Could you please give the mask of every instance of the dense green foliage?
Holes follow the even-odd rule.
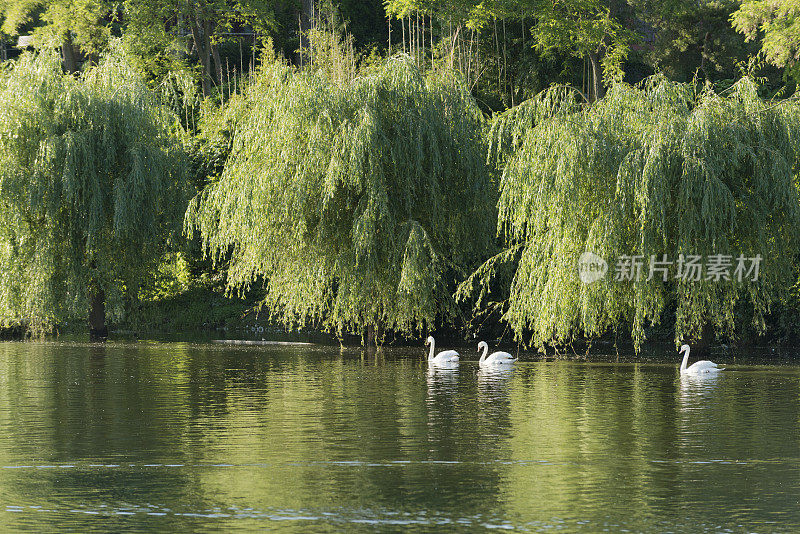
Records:
[[[77,78],[62,73],[58,56],[42,53],[37,56],[25,55],[0,75],[0,319],[2,325],[24,323],[36,328],[50,326],[57,320],[86,316],[90,291],[104,291],[114,315],[120,315],[125,297],[135,298],[139,282],[149,276],[165,249],[165,242],[178,231],[187,200],[182,151],[176,137],[176,119],[162,107],[137,74],[129,68],[123,58],[111,56]]]
[[[244,298],[236,304],[180,314],[180,325],[209,313],[215,325],[231,323],[220,316],[258,300],[281,322],[347,332],[392,330],[406,333],[433,328],[456,318],[453,290],[463,299],[478,291],[473,317],[451,322],[470,327],[504,318],[519,338],[541,346],[629,327],[638,345],[649,322],[675,322],[675,339],[697,337],[710,323],[720,333],[771,331],[776,337],[791,339],[797,295],[775,300],[797,280],[796,105],[788,86],[797,73],[797,1],[723,0],[205,0],[194,2],[151,0],[0,0],[2,57],[19,55],[6,44],[31,33],[41,55],[12,59],[2,74],[0,178],[0,312],[3,323],[43,327],[109,305],[113,318],[144,325],[165,324],[174,307],[228,291]],[[764,257],[759,283],[657,281],[580,283],[574,271],[576,255],[589,249],[610,260],[626,255],[654,256],[727,254]],[[192,237],[173,239],[176,222],[183,219]],[[63,77],[53,52],[61,53]],[[198,194],[186,215],[187,198]]]
[[[200,85],[205,96],[210,96],[214,86],[220,88],[229,81],[231,59],[235,70],[242,72],[244,60],[240,51],[236,58],[223,58],[219,48],[225,41],[225,35],[245,24],[255,33],[265,35],[275,24],[274,16],[275,0],[199,0],[188,2],[169,0],[124,0],[122,16],[126,23],[126,30],[123,36],[128,47],[135,52],[141,66],[152,76],[160,78],[177,69],[186,69],[188,56],[193,53],[197,62]]]
[[[656,68],[671,79],[681,81],[691,80],[695,73],[704,79],[714,81],[740,78],[741,69],[757,51],[757,47],[747,43],[731,24],[731,15],[739,8],[740,0],[628,0],[637,17],[643,21],[643,42],[637,48],[643,62]]]
[[[46,46],[53,45],[60,46],[67,39],[85,53],[92,54],[106,49],[111,32],[107,22],[112,12],[112,3],[101,0],[0,0],[0,15],[2,19],[2,33],[14,35],[22,28],[31,29],[39,45]],[[30,24],[36,20],[39,24]]]
[[[287,324],[311,322],[342,332],[378,325],[406,332],[429,327],[438,319],[451,319],[453,311],[449,273],[462,273],[486,253],[492,236],[494,195],[484,159],[483,121],[472,99],[455,79],[428,80],[402,55],[356,77],[334,78],[324,72],[296,71],[278,61],[265,65],[240,105],[246,107],[235,127],[233,149],[221,178],[203,191],[192,204],[187,217],[189,228],[197,228],[214,258],[231,257],[227,280],[231,288],[243,289],[264,280],[267,306]]]
[[[715,82],[737,79],[762,44],[765,57],[779,67],[760,69],[776,89],[781,83],[781,74],[795,71],[796,42],[794,23],[796,2],[765,0],[595,0],[326,0],[207,0],[180,3],[173,0],[127,0],[121,3],[96,0],[0,0],[0,39],[33,33],[37,46],[61,45],[67,70],[77,70],[84,59],[95,63],[113,36],[120,36],[132,54],[132,60],[158,83],[178,71],[191,74],[205,97],[228,95],[239,74],[252,70],[262,49],[274,47],[297,66],[308,60],[313,48],[308,37],[313,30],[323,28],[351,34],[359,58],[401,51],[412,56],[419,68],[458,70],[482,106],[497,111],[514,105],[556,82],[576,86],[590,98],[602,95],[606,85],[623,76],[632,83],[658,71],[677,81],[690,81],[696,74]]]
[[[752,323],[760,330],[778,289],[790,285],[800,219],[796,174],[800,134],[800,111],[795,100],[763,102],[754,81],[744,78],[724,94],[655,77],[637,88],[618,83],[603,100],[591,106],[581,105],[571,92],[557,89],[528,104],[528,110],[501,117],[492,135],[510,149],[502,177],[498,227],[509,243],[522,248],[505,317],[518,337],[531,331],[533,344],[566,343],[582,332],[592,337],[630,323],[635,343],[642,343],[646,323],[659,321],[667,308],[675,308],[675,339],[697,338],[708,321],[721,333],[733,335],[737,300],[749,303]],[[681,255],[731,255],[734,269],[739,255],[763,257],[757,282],[708,278],[705,269],[699,280],[677,279],[673,269],[665,282],[659,272],[648,281],[648,266],[652,254],[660,261],[665,254],[673,263]],[[607,259],[611,273],[600,281],[586,285],[578,278],[578,258],[586,250]],[[637,254],[644,258],[643,275],[640,281],[614,280],[616,259]]]
[[[732,18],[733,26],[750,40],[756,40],[759,35],[763,33],[762,51],[767,60],[780,67],[788,67],[796,78],[800,78],[797,68],[798,59],[800,59],[800,0],[744,0],[739,10],[734,13]]]

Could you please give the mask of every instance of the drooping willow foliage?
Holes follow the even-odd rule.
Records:
[[[511,246],[520,250],[505,317],[519,339],[532,332],[531,342],[541,348],[548,343],[569,343],[579,332],[592,337],[629,324],[637,348],[643,342],[645,325],[658,322],[667,308],[676,309],[675,340],[699,337],[706,323],[725,335],[734,335],[735,309],[750,310],[748,318],[760,329],[778,290],[787,280],[795,257],[800,218],[796,177],[800,136],[800,108],[794,99],[768,103],[759,98],[757,84],[745,77],[723,95],[655,77],[636,87],[618,83],[603,100],[591,106],[580,105],[578,99],[558,88],[540,97],[516,120],[503,117],[493,131],[494,145],[519,146],[506,157],[502,147],[494,149],[498,161],[504,162],[497,228]],[[677,277],[680,254],[702,256],[703,265],[717,254],[731,255],[730,280],[711,275],[705,267],[699,280]],[[603,279],[586,285],[578,276],[578,258],[587,250],[605,259],[609,271]],[[762,257],[758,279],[734,277],[738,257]],[[641,279],[626,279],[625,257],[642,256]],[[651,256],[671,263],[666,282],[658,269],[648,281]]]
[[[165,241],[178,232],[187,201],[182,151],[176,137],[176,119],[162,107],[137,74],[128,67],[123,56],[108,56],[99,66],[77,76],[63,75],[59,56],[45,52],[23,56],[0,74],[0,326],[23,324],[37,331],[65,318],[87,317],[89,291],[104,292],[113,316],[121,311],[124,293],[136,293],[138,280],[154,267],[152,262],[163,254]]]
[[[278,61],[265,64],[241,106],[248,111],[237,115],[232,151],[220,180],[210,185],[190,204],[186,227],[198,230],[214,259],[229,258],[228,284],[232,290],[249,288],[254,282],[266,285],[265,302],[275,316],[291,326],[311,322],[339,332],[361,332],[363,327],[378,326],[408,332],[429,327],[433,321],[451,319],[454,309],[451,295],[456,275],[474,267],[486,255],[494,233],[496,198],[485,163],[484,122],[468,92],[455,80],[426,80],[407,57],[395,57],[359,76],[334,79],[323,71],[297,72]]]

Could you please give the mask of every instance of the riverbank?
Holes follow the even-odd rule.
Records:
[[[170,292],[140,303],[128,313],[126,320],[108,325],[111,340],[150,339],[165,341],[197,340],[205,342],[219,339],[259,341],[263,340],[312,343],[326,345],[361,346],[361,336],[347,334],[340,340],[334,335],[309,326],[294,332],[271,320],[268,311],[258,306],[263,294],[254,291],[242,298],[226,295],[222,286],[209,284],[196,284],[184,290]],[[733,342],[717,341],[711,348],[712,354],[722,354],[735,349],[754,349],[781,354],[789,352],[798,346],[800,326],[797,308],[788,302],[774,310],[768,318],[766,335],[757,336],[752,329],[742,329],[742,336]],[[593,340],[579,339],[570,346],[548,349],[546,356],[573,359],[593,358],[600,354],[633,352],[633,341],[625,334],[609,334]],[[472,347],[464,338],[494,340],[508,349],[518,345],[499,321],[486,321],[479,330],[468,332],[455,326],[436,329],[436,339],[451,345]],[[646,328],[647,340],[641,352],[662,351],[673,343],[673,328],[674,316],[666,316],[661,324]],[[83,339],[87,335],[84,321],[71,321],[59,325],[52,334],[62,339]],[[421,337],[407,336],[389,336],[383,343],[390,346],[414,346],[422,342]],[[17,327],[0,330],[0,340],[12,340],[25,338],[25,328]]]

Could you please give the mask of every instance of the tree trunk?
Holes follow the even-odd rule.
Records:
[[[74,73],[78,71],[77,60],[73,44],[70,36],[68,34],[63,42],[61,47],[62,53],[63,67],[66,72],[70,73]]]
[[[219,84],[221,88],[223,84],[223,72],[219,50],[217,45],[212,43],[210,46],[211,52],[216,68],[216,80]]]
[[[301,0],[301,7],[302,11],[300,15],[300,59],[299,63],[301,67],[304,66],[304,62],[307,62],[307,59],[311,57],[310,46],[310,41],[307,35],[313,26],[314,6],[314,0]]]
[[[202,20],[201,13],[195,12],[194,19],[190,25],[194,43],[202,68],[202,78],[201,76],[202,88],[204,97],[210,96],[212,88],[212,72],[210,50],[210,37],[208,33],[210,25],[207,21]]]
[[[602,69],[601,67],[599,53],[595,51],[588,54],[591,66],[591,89],[589,97],[590,102],[594,102],[603,97],[604,91],[604,87],[602,81]]]
[[[376,328],[374,324],[368,324],[366,330],[365,343],[365,347],[369,348],[377,346]]]
[[[701,59],[700,70],[703,74],[705,76],[706,80],[710,79],[707,68],[708,49],[710,37],[710,33],[706,31],[701,49]]]
[[[383,322],[379,319],[374,323],[368,324],[365,329],[364,339],[366,348],[376,348],[380,344],[383,337],[384,329]]]
[[[205,20],[204,32],[207,37],[207,45],[209,49],[211,57],[213,58],[216,69],[216,74],[215,83],[218,83],[221,91],[223,83],[223,67],[220,56],[218,45],[212,41],[211,37],[213,33],[213,29],[212,22],[208,19]]]
[[[431,59],[431,63],[432,69],[435,61],[434,54],[435,49],[434,46],[434,36],[433,27],[434,23],[433,14],[430,14],[430,45]]]
[[[108,336],[108,331],[106,326],[105,309],[105,295],[103,289],[99,287],[96,283],[92,283],[89,296],[90,300],[89,319],[89,332],[91,341],[100,341],[105,340]]]
[[[401,24],[402,32],[402,42],[403,52],[405,55],[406,51],[406,43],[405,20],[401,18],[400,20]]]

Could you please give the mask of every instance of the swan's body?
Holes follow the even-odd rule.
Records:
[[[429,365],[442,366],[450,366],[458,364],[459,360],[459,355],[457,351],[453,350],[442,351],[434,356],[435,350],[435,339],[431,336],[427,338],[426,344],[430,345],[429,357],[428,358]]]
[[[683,375],[696,375],[713,374],[724,369],[719,367],[716,363],[706,360],[701,360],[696,362],[690,366],[687,367],[688,357],[689,359],[690,349],[689,345],[683,344],[678,353],[684,352],[684,356],[680,368],[680,373]]]
[[[517,361],[512,355],[506,352],[498,351],[487,356],[488,350],[488,344],[482,340],[478,345],[478,350],[483,352],[479,360],[479,365],[482,367],[492,367],[506,365],[510,365]]]

